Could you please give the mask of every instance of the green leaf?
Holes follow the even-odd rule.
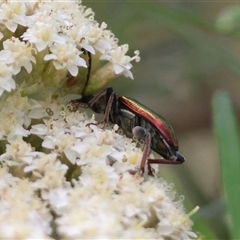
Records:
[[[226,196],[226,205],[228,212],[230,216],[230,228],[232,239],[240,239],[240,186],[239,188],[240,180],[240,144],[238,132],[238,128],[235,116],[233,111],[233,107],[229,96],[226,92],[220,91],[215,93],[212,103],[213,105],[213,119],[215,134],[218,142],[220,163],[221,163],[222,178]]]

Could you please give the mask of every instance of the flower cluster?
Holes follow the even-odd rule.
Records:
[[[100,128],[96,123],[93,115],[90,119],[85,112],[74,111],[68,103],[72,96],[65,94],[72,91],[72,84],[77,93],[93,94],[107,85],[111,79],[122,74],[132,79],[131,61],[139,60],[138,51],[133,58],[125,55],[128,50],[128,45],[118,46],[117,40],[104,23],[100,25],[95,21],[93,12],[76,1],[60,2],[43,2],[38,0],[29,2],[3,1],[0,5],[1,44],[0,57],[0,207],[0,239],[11,239],[118,239],[193,239],[198,236],[192,231],[192,222],[186,214],[182,204],[182,199],[176,200],[171,186],[162,179],[157,179],[158,165],[154,166],[156,176],[142,175],[139,171],[142,154],[137,142],[120,134],[119,127],[110,125]],[[105,65],[99,62],[103,60],[107,61]]]
[[[55,237],[80,239],[87,238],[117,238],[132,239],[136,238],[151,239],[167,238],[172,239],[188,239],[195,238],[196,234],[191,231],[192,223],[184,211],[181,201],[174,202],[174,195],[171,191],[172,186],[167,184],[164,180],[156,177],[144,177],[138,171],[142,155],[142,151],[138,148],[133,140],[119,134],[117,125],[102,129],[95,125],[85,126],[89,123],[96,123],[94,117],[88,118],[86,114],[78,111],[72,113],[70,106],[61,105],[62,99],[49,96],[44,102],[28,100],[15,93],[15,97],[8,97],[9,102],[8,107],[3,107],[2,111],[6,113],[5,125],[9,125],[5,130],[2,139],[7,141],[5,152],[0,155],[1,170],[0,191],[1,204],[0,219],[0,238],[46,238]],[[19,116],[26,116],[26,123],[31,123],[28,130],[23,131],[9,128],[12,124],[7,118],[15,120],[14,125],[19,126],[23,124]],[[11,138],[7,139],[8,133]],[[20,107],[17,103],[21,103]]]
[[[120,75],[124,75],[128,77],[133,78],[131,71],[132,66],[131,61],[135,60],[139,61],[139,52],[135,51],[135,56],[131,57],[126,55],[128,48],[127,44],[120,46],[117,44],[118,40],[114,36],[107,28],[107,23],[98,24],[94,19],[94,12],[90,9],[74,1],[59,2],[49,1],[37,1],[25,2],[8,1],[0,3],[0,24],[1,28],[0,39],[1,45],[0,50],[0,64],[1,68],[0,81],[0,97],[5,90],[9,92],[16,88],[16,80],[19,85],[23,84],[27,95],[37,91],[41,87],[45,86],[58,87],[67,84],[71,91],[75,90],[78,93],[83,91],[87,94],[93,94],[106,87],[111,80]],[[75,78],[74,87],[73,89],[67,80],[71,76]],[[83,89],[87,80],[87,88]],[[35,88],[29,87],[35,84]]]

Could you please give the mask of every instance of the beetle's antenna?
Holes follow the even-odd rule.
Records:
[[[84,54],[87,54],[88,56],[88,70],[85,83],[82,93],[82,96],[86,95],[84,93],[89,82],[91,72],[92,64],[92,60],[91,53],[88,51],[84,49],[83,48]]]

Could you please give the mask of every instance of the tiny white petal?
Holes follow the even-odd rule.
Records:
[[[75,164],[77,155],[76,153],[77,152],[69,149],[65,150],[64,152],[66,156],[72,164]]]

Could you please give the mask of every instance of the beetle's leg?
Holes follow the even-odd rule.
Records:
[[[148,175],[150,176],[154,176],[155,174],[155,169],[152,168],[150,163],[148,161],[147,165],[148,163]]]
[[[151,140],[151,135],[148,130],[142,127],[138,126],[137,126],[133,128],[133,134],[135,138],[140,139],[144,139],[144,146],[142,158],[140,166],[140,170],[142,174],[144,173],[144,169],[147,162],[147,159],[150,152]]]
[[[73,105],[76,106],[76,108],[80,107],[85,108],[91,108],[95,102],[96,103],[98,100],[98,99],[106,94],[106,90],[103,90],[105,91],[99,93],[93,97],[87,102],[82,102],[80,101],[84,98],[75,99],[70,101],[70,105],[71,104]]]
[[[133,128],[133,134],[135,138],[140,139],[144,139],[144,145],[143,154],[140,166],[140,169],[141,173],[144,173],[145,165],[148,164],[148,173],[149,175],[153,175],[153,171],[150,166],[150,164],[170,164],[174,165],[176,164],[180,164],[184,161],[174,161],[170,159],[148,159],[148,156],[150,152],[151,148],[151,136],[150,132],[146,129],[142,127],[138,126],[137,126]]]
[[[110,96],[107,103],[105,111],[103,120],[97,123],[89,123],[85,126],[96,125],[104,124],[109,121],[109,116],[111,109],[114,97],[114,93],[115,95],[114,91]],[[92,104],[94,104],[93,102]]]
[[[105,123],[109,121],[109,117],[113,102],[115,94],[113,91],[109,97],[106,107],[103,120],[99,123],[101,123],[105,122]]]
[[[92,58],[91,53],[83,48],[82,47],[83,54],[87,54],[88,58],[88,60],[87,73],[85,82],[81,95],[83,96],[86,94],[84,94],[86,89],[89,82],[91,72],[92,64]],[[67,79],[66,84],[68,88],[69,86],[69,88],[74,86],[77,82],[77,77],[71,76]]]
[[[84,94],[86,89],[89,82],[91,72],[92,64],[92,60],[91,53],[88,51],[84,49],[82,50],[86,53],[85,54],[87,53],[88,57],[88,70],[85,83],[82,93],[83,96],[86,95]]]
[[[180,164],[183,162],[172,161],[174,160],[168,159],[148,159],[148,163],[151,164],[169,164],[173,165]]]

